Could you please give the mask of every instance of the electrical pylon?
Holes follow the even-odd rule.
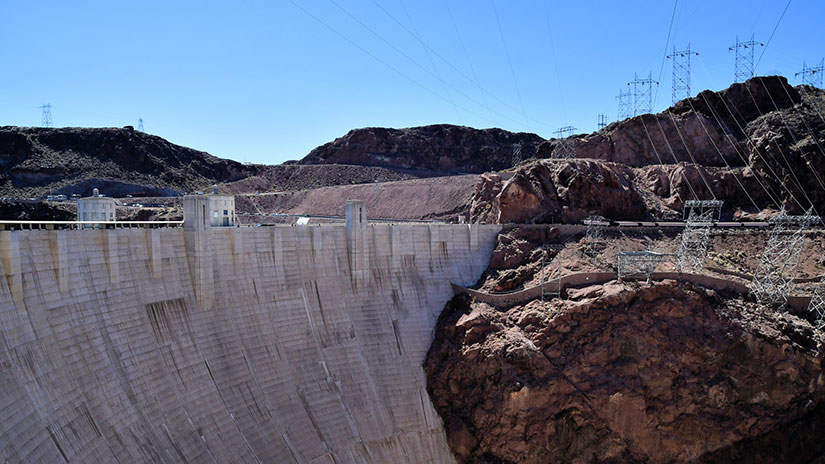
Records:
[[[38,107],[42,110],[41,119],[41,126],[48,128],[53,126],[53,123],[51,111],[52,106],[49,102]]]
[[[756,42],[752,34],[750,41],[744,42],[740,42],[737,35],[735,44],[729,48],[729,51],[735,51],[735,63],[734,82],[743,82],[754,76],[754,51],[757,46],[765,46],[760,42]]]
[[[633,106],[633,116],[650,113],[652,112],[653,102],[652,98],[653,96],[652,88],[654,84],[659,85],[657,81],[652,80],[652,73],[649,73],[648,78],[639,78],[637,74],[634,75],[634,80],[627,83],[631,91]]]
[[[801,80],[803,84],[818,88],[822,88],[823,84],[823,71],[825,71],[825,59],[820,61],[818,65],[809,68],[803,60],[803,67],[802,71],[795,73],[794,76],[797,77],[801,75]]]
[[[722,201],[718,200],[690,200],[685,202],[683,213],[686,223],[685,229],[683,230],[676,265],[679,272],[701,273],[704,269],[704,263],[708,250],[710,229],[714,221],[718,221],[721,215]]]
[[[752,280],[750,290],[760,304],[768,306],[774,305],[780,308],[785,306],[797,272],[801,251],[805,241],[805,232],[808,227],[820,223],[820,217],[814,215],[812,207],[802,216],[790,216],[786,214],[784,209],[777,215],[771,218],[769,222],[773,227],[770,233],[766,246]]]
[[[575,152],[571,138],[572,134],[578,129],[572,126],[564,126],[555,131],[554,134],[556,136],[557,140],[556,146],[550,156],[555,159],[566,159],[575,157]]]
[[[632,111],[632,103],[631,94],[629,90],[625,92],[620,89],[619,93],[616,97],[618,104],[618,120],[620,121],[624,120],[633,116]]]
[[[690,63],[692,54],[698,56],[698,52],[691,51],[689,43],[685,50],[677,51],[674,45],[672,54],[667,56],[668,59],[672,59],[673,66],[672,75],[672,103],[675,103],[682,99],[691,97],[691,67]]]

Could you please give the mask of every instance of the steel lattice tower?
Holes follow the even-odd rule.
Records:
[[[143,120],[144,119],[140,118],[139,119],[138,131],[143,132],[144,132],[144,125]]]
[[[652,80],[652,73],[649,73],[648,77],[644,79],[640,79],[636,73],[634,76],[634,80],[628,83],[628,87],[630,85],[633,107],[632,106],[633,116],[641,114],[651,113],[653,104],[652,99],[653,94],[652,89],[654,84],[658,85],[658,82]]]
[[[632,105],[631,94],[629,90],[625,92],[620,89],[619,93],[616,97],[618,104],[618,120],[621,121],[628,118],[632,117]]]
[[[735,63],[734,82],[743,82],[754,76],[754,51],[757,46],[764,46],[764,44],[759,42],[754,42],[754,37],[752,34],[750,41],[744,42],[740,42],[737,35],[736,42],[733,46],[729,47],[729,51],[735,51]]]
[[[557,139],[557,143],[551,155],[552,158],[557,159],[566,159],[575,157],[575,151],[573,147],[573,142],[570,138],[577,129],[578,128],[571,126],[564,126],[555,131],[554,134]]]
[[[820,217],[813,215],[812,207],[802,216],[787,216],[783,208],[779,215],[772,217],[769,221],[773,226],[759,265],[754,274],[750,290],[760,304],[767,305],[777,305],[781,308],[786,304],[797,270],[802,248],[805,242],[805,229],[820,222]]]
[[[560,244],[554,244],[550,245],[544,245],[541,247],[543,251],[542,256],[540,280],[541,300],[544,301],[546,297],[561,297],[561,259],[559,255],[564,246]],[[549,286],[546,285],[550,276],[545,270],[547,265],[552,263],[555,259],[555,264],[554,271],[556,281],[555,285]],[[547,253],[551,251],[555,251],[554,257],[549,257]]]
[[[808,311],[815,314],[815,319],[814,326],[821,330],[825,328],[825,274],[815,289],[808,308]]]
[[[583,224],[587,226],[584,239],[584,254],[594,258],[604,247],[605,242],[604,235],[604,227],[610,224],[606,218],[596,215],[589,216],[583,220]]]
[[[38,107],[42,110],[41,121],[41,126],[49,128],[53,126],[53,123],[51,111],[52,106],[49,102]]]
[[[707,253],[711,225],[720,218],[723,201],[716,200],[690,200],[685,202],[683,215],[686,219],[686,226],[682,233],[679,251],[676,265],[679,272],[701,273],[704,268],[704,263]]]
[[[646,251],[621,251],[615,255],[617,272],[617,277],[620,282],[629,277],[637,277],[642,276],[646,278],[646,282],[650,284],[651,275],[662,261],[669,255],[648,250]]]
[[[602,113],[598,113],[598,121],[597,126],[598,130],[600,130],[607,126],[606,119],[606,115]]]
[[[687,49],[678,52],[674,46],[672,54],[667,56],[668,59],[672,59],[673,66],[672,77],[672,102],[674,104],[680,100],[691,96],[691,68],[690,61],[692,55],[698,55],[698,53],[690,50],[690,44],[688,44]]]
[[[803,84],[818,88],[822,88],[823,84],[823,71],[825,71],[825,59],[822,59],[817,66],[811,67],[807,67],[806,63],[803,61],[803,70],[794,74],[795,77],[802,76],[801,80]]]

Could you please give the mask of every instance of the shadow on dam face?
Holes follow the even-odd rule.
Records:
[[[452,295],[451,284],[472,285],[488,265],[499,226],[458,225],[372,226],[354,241],[342,226],[249,228],[22,231],[0,232],[0,257],[5,278],[0,279],[0,459],[4,462],[161,462],[386,463],[453,462],[441,423],[427,395],[423,363],[439,313]]]

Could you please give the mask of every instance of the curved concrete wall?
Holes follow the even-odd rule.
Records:
[[[450,284],[471,285],[488,265],[498,226],[369,226],[366,238],[351,250],[344,227],[216,229],[201,232],[178,229],[1,232],[0,248],[5,278],[0,278],[0,454],[2,462],[139,462],[394,463],[453,462],[441,424],[427,396],[422,363],[431,341],[436,318],[452,294]],[[367,254],[368,269],[351,272],[352,253]]]

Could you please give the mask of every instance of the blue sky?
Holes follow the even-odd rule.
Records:
[[[220,2],[200,1],[4,1],[0,22],[0,125],[39,126],[41,103],[52,103],[54,126],[136,126],[142,117],[147,131],[177,143],[236,160],[271,164],[302,157],[311,149],[361,126],[406,127],[440,122],[534,132],[548,138],[560,126],[573,125],[585,133],[596,129],[598,112],[616,119],[616,94],[637,72],[661,81],[654,109],[661,110],[671,103],[671,64],[663,59],[674,2],[668,1],[434,0],[293,0]],[[675,21],[667,50],[689,44],[701,55],[693,61],[692,92],[725,88],[732,82],[734,56],[728,49],[738,36],[767,42],[787,2],[783,0],[720,1],[681,0],[676,3]],[[825,56],[825,1],[793,0],[758,65],[756,74],[781,74],[798,84],[793,75],[805,60],[812,65]]]

